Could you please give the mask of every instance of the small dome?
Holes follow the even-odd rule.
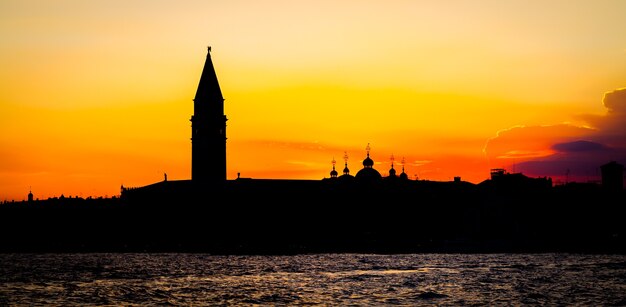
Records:
[[[389,176],[394,177],[396,176],[396,170],[392,167],[389,171]]]
[[[330,173],[330,175],[332,178],[337,177],[338,173],[334,168]]]
[[[399,177],[404,180],[408,179],[408,175],[404,172],[402,172]]]
[[[371,168],[374,164],[374,161],[369,157],[369,153],[368,156],[363,161],[363,166],[367,168]]]

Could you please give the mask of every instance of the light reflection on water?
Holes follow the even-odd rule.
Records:
[[[425,254],[403,255],[327,254],[281,256],[218,256],[203,254],[173,254],[0,254],[0,305],[214,305],[218,304],[239,305],[287,305],[310,304],[337,305],[486,305],[524,305],[528,304],[557,305],[626,305],[626,255],[526,254]]]

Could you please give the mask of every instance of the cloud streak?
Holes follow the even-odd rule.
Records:
[[[600,166],[610,161],[616,161],[622,164],[626,163],[626,87],[604,93],[602,101],[603,105],[606,109],[606,113],[602,115],[594,115],[588,114],[581,117],[587,125],[583,126],[576,126],[568,124],[562,124],[538,126],[518,126],[499,131],[496,136],[488,140],[484,148],[485,153],[489,160],[492,167],[510,167],[514,164],[516,171],[525,173],[532,176],[547,176],[558,177],[567,176],[571,180],[598,179]]]

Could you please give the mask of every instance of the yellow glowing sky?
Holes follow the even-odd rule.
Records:
[[[488,178],[490,167],[509,167],[525,158],[547,156],[553,143],[583,138],[609,114],[603,103],[604,93],[626,87],[626,1],[585,0],[515,1],[187,1],[123,0],[89,1],[1,0],[0,11],[0,201],[24,199],[30,188],[38,199],[56,196],[117,196],[120,185],[139,186],[161,181],[165,172],[170,180],[189,179],[191,170],[190,115],[208,44],[226,102],[228,179],[241,177],[319,179],[329,176],[333,157],[341,173],[345,151],[352,174],[359,170],[369,142],[376,169],[386,176],[392,154],[398,170],[402,161],[411,179],[450,180],[455,176],[476,183]],[[527,136],[507,143],[497,139],[518,127],[571,127],[541,135],[540,143]],[[496,144],[512,144],[500,154],[484,151],[488,140]],[[604,142],[614,148],[624,145],[623,137]],[[519,160],[501,158],[520,152]],[[608,158],[624,159],[620,152]]]

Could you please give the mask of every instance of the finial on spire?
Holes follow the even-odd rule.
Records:
[[[334,169],[336,162],[336,161],[333,156],[332,163]]]
[[[211,46],[209,46],[207,47],[209,54],[211,51]]]
[[[347,153],[348,152],[344,151],[344,157],[343,157],[345,162],[347,163],[348,157]]]
[[[368,143],[365,149],[366,149],[367,155],[369,157],[370,148],[370,144]]]

